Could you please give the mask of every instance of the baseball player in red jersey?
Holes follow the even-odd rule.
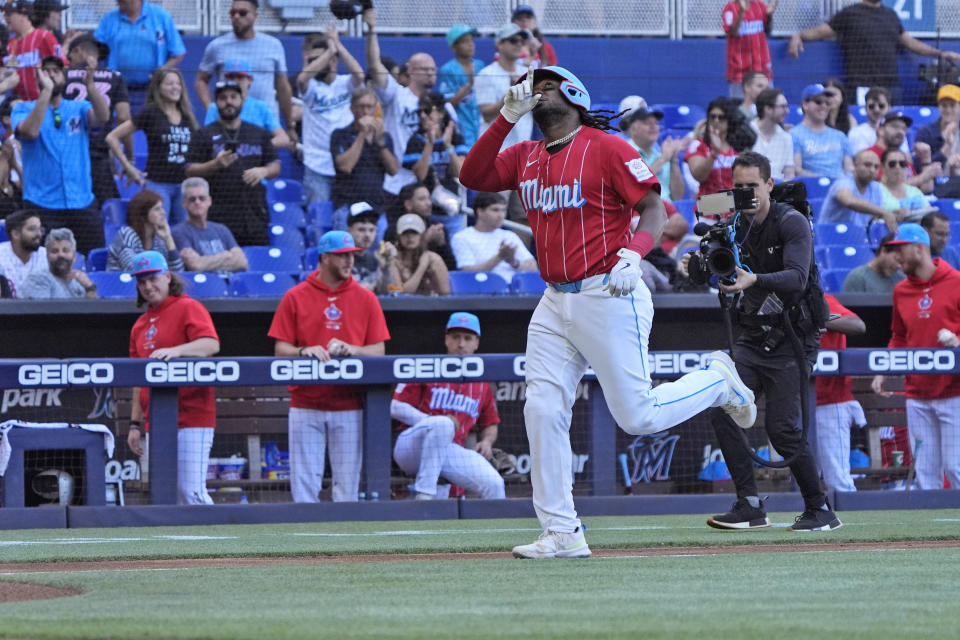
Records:
[[[451,383],[439,382],[422,384],[398,384],[391,405],[391,416],[404,424],[404,430],[399,434],[394,449],[394,459],[407,474],[417,476],[414,485],[415,499],[431,499],[435,497],[439,476],[482,498],[496,499],[505,497],[504,480],[488,461],[492,454],[492,446],[496,440],[500,421],[490,384],[486,382]],[[445,345],[449,355],[468,356],[476,352],[480,341],[480,324],[477,316],[462,311],[451,315],[446,327]],[[479,440],[472,449],[465,448],[467,436],[474,426],[480,426]]]
[[[201,303],[183,294],[183,282],[169,271],[165,257],[157,251],[144,251],[133,257],[134,274],[137,279],[138,305],[147,304],[148,308],[132,327],[128,354],[133,358],[152,358],[164,360],[181,357],[210,357],[219,352],[219,340],[210,315]],[[214,504],[206,488],[206,476],[216,421],[215,387],[181,387],[178,392],[177,476],[178,504]],[[133,452],[140,457],[146,457],[147,442],[141,440],[141,429],[149,426],[149,388],[143,387],[134,394],[127,442]]]
[[[613,417],[624,431],[636,435],[663,431],[712,406],[722,406],[741,427],[751,427],[756,415],[753,393],[742,383],[729,356],[719,352],[712,354],[706,367],[653,389],[646,356],[653,313],[650,291],[640,282],[642,257],[653,248],[666,218],[657,180],[634,149],[625,141],[602,130],[610,129],[608,119],[590,112],[590,97],[580,80],[562,67],[544,67],[524,76],[507,94],[499,116],[473,147],[462,166],[460,180],[471,189],[492,192],[517,189],[533,231],[541,275],[549,286],[534,313],[528,329],[526,360],[527,393],[524,414],[530,447],[533,502],[544,532],[535,543],[515,547],[514,556],[526,558],[585,557],[590,555],[573,503],[569,430],[576,388],[588,365],[595,370]],[[497,153],[515,121],[531,110],[546,139],[522,142]],[[630,223],[634,211],[640,214],[637,232],[631,238]]]
[[[887,244],[896,245],[901,266],[907,277],[894,287],[890,348],[947,347],[960,347],[957,334],[960,330],[960,273],[940,258],[931,259],[929,235],[923,227],[914,223],[900,225],[896,238]],[[919,489],[941,489],[945,474],[954,489],[960,488],[960,376],[913,374],[905,377],[907,423],[913,447],[917,482]],[[873,378],[872,388],[877,394],[891,395],[883,390],[885,376],[879,375]]]
[[[351,275],[355,252],[359,251],[350,234],[344,231],[329,231],[318,242],[320,261],[316,271],[285,294],[276,311],[268,335],[276,340],[275,355],[279,357],[312,357],[327,363],[332,357],[355,356],[383,356],[389,335],[383,313],[375,294],[356,283]],[[333,478],[332,501],[357,501],[362,455],[362,414],[364,395],[362,387],[349,385],[295,385],[289,387],[291,398],[288,420],[292,495],[295,502],[318,502],[324,473],[324,458],[328,444]]]
[[[60,45],[53,34],[43,29],[35,29],[30,20],[33,4],[25,0],[11,0],[2,8],[10,31],[16,35],[7,44],[7,55],[3,61],[4,66],[16,68],[19,76],[19,82],[13,91],[15,96],[25,101],[33,101],[38,99],[40,92],[36,76],[42,60],[49,56],[55,56],[61,59],[65,65],[69,62],[64,58]]]
[[[852,424],[862,427],[866,425],[864,411],[852,394],[852,379],[848,376],[819,376],[815,378],[816,396],[816,453],[824,482],[828,490],[850,492],[857,491],[850,473],[850,428]],[[846,336],[865,333],[866,327],[863,321],[854,313],[845,307],[832,295],[825,294],[831,316],[826,325],[827,330],[821,337],[820,350],[842,350],[846,348]]]
[[[773,77],[771,58],[765,31],[767,22],[777,6],[777,0],[771,0],[768,5],[760,0],[733,0],[725,5],[722,12],[723,30],[727,36],[726,59],[726,75],[730,88],[730,97],[743,97],[741,81],[746,73],[752,71],[763,72],[771,81]]]

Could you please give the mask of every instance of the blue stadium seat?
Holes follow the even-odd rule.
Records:
[[[826,246],[815,245],[814,250],[814,259],[821,271],[826,270],[827,268],[827,255]]]
[[[129,201],[121,199],[107,199],[101,207],[101,216],[105,224],[115,224],[122,225],[126,224],[127,212]]]
[[[680,199],[672,201],[672,203],[677,210],[687,221],[690,227],[691,234],[696,223],[696,217],[694,211],[696,201],[692,199]]]
[[[118,298],[135,299],[137,294],[135,278],[130,274],[125,272],[109,271],[96,271],[88,273],[88,277],[97,285],[97,293],[99,298]]]
[[[315,270],[317,268],[319,261],[319,253],[316,246],[309,246],[305,252],[303,262],[305,268],[311,271]]]
[[[303,250],[305,246],[303,234],[297,227],[286,226],[281,224],[271,224],[268,229],[268,233],[270,238],[270,246],[275,247],[286,247]]]
[[[105,240],[105,245],[109,247],[115,237],[123,225],[119,224],[105,224],[103,225]]]
[[[823,206],[824,198],[811,198],[808,196],[807,200],[810,205],[812,209],[813,215],[813,220],[817,221]]]
[[[87,268],[89,272],[101,271],[105,271],[109,253],[108,248],[97,248],[90,251],[87,257]]]
[[[535,271],[528,271],[526,272],[519,272],[515,273],[509,285],[509,292],[516,294],[532,294],[541,295],[545,290],[547,285],[540,276],[539,272]]]
[[[950,221],[950,237],[948,241],[949,244],[955,246],[960,246],[960,221]]]
[[[864,244],[859,246],[826,246],[826,266],[833,270],[850,270],[868,262],[875,256],[870,248]]]
[[[960,215],[960,199],[939,198],[932,203],[936,206],[938,210],[947,215],[956,217]]]
[[[465,271],[452,271],[449,275],[450,279],[451,295],[489,294],[503,294],[508,293],[508,283],[500,276],[491,272]]]
[[[301,183],[295,180],[284,178],[279,178],[266,182],[266,197],[268,205],[276,202],[299,203],[303,202],[303,188]]]
[[[939,119],[939,110],[934,107],[923,105],[902,105],[900,106],[892,106],[890,111],[901,111],[913,120],[912,128],[916,129]]]
[[[277,298],[282,297],[285,292],[294,286],[294,279],[290,273],[284,272],[271,272],[250,271],[234,273],[230,278],[230,297],[256,297]]]
[[[869,227],[867,231],[868,243],[871,248],[875,250],[879,247],[884,237],[887,235],[888,231],[886,224],[882,222],[874,222]]]
[[[305,212],[300,205],[296,203],[276,202],[269,206],[270,212],[270,224],[280,224],[288,227],[303,228],[307,225]]]
[[[654,105],[650,105],[649,110],[663,112],[664,117],[660,124],[662,128],[675,129],[692,130],[700,120],[706,118],[706,112],[703,107],[695,104],[658,104]]]
[[[266,271],[270,272],[287,271],[299,271],[301,267],[301,253],[298,249],[290,248],[251,246],[241,248],[247,258],[250,271]]]
[[[6,232],[5,225],[5,221],[0,219],[0,242],[4,242],[10,240]]]
[[[784,120],[785,124],[796,125],[800,123],[803,119],[802,107],[800,105],[796,105],[789,108]]]
[[[321,229],[320,234],[333,229],[333,212],[334,210],[333,203],[329,201],[318,201],[310,204],[307,209],[307,224],[314,225]]]
[[[182,275],[185,285],[186,293],[195,298],[218,298],[227,297],[229,294],[228,286],[224,278],[219,273],[193,272],[184,272]]]
[[[825,198],[828,192],[832,182],[830,178],[813,176],[800,176],[795,179],[804,183],[806,187],[808,200],[812,198]]]
[[[821,279],[824,290],[829,293],[836,293],[842,291],[844,281],[850,270],[842,269],[829,269],[821,272]]]
[[[128,200],[145,188],[137,183],[132,183],[128,186],[126,176],[121,176],[115,180],[121,199]]]
[[[75,256],[75,260],[73,264],[74,269],[82,271],[86,271],[86,260],[84,254],[76,252]]]
[[[832,245],[864,245],[868,244],[866,230],[861,227],[844,223],[819,223],[814,225],[814,236],[816,244],[825,246]]]

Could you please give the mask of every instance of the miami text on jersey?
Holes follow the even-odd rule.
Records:
[[[578,208],[586,204],[586,200],[582,197],[580,181],[574,178],[572,186],[568,184],[552,185],[543,185],[536,179],[522,181],[519,186],[520,196],[525,210],[534,210],[539,209],[545,212],[554,211],[561,208]]]

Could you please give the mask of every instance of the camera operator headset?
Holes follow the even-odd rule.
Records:
[[[833,529],[841,525],[830,509],[820,485],[819,472],[806,436],[809,419],[807,407],[809,376],[819,348],[820,335],[829,314],[813,258],[813,241],[810,220],[793,206],[770,199],[774,185],[767,158],[755,152],[740,153],[733,165],[734,192],[716,194],[730,207],[721,212],[711,203],[715,196],[701,197],[697,210],[707,213],[734,213],[733,217],[700,231],[705,232],[700,252],[691,254],[687,268],[692,281],[703,282],[712,274],[719,276],[720,297],[731,340],[732,355],[743,381],[757,394],[765,394],[765,425],[771,444],[785,458],[780,464],[762,460],[753,452],[742,430],[722,414],[712,413],[711,421],[736,489],[738,500],[731,512],[707,520],[710,525],[719,528],[749,528],[769,525],[758,494],[752,461],[773,467],[789,466],[805,502],[804,514],[798,518],[793,529]],[[793,201],[806,210],[804,191]],[[730,315],[734,317],[738,332],[734,340]],[[802,414],[803,428],[797,426]]]

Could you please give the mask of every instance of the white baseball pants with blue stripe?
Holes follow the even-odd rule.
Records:
[[[484,499],[505,499],[504,479],[479,452],[461,446],[453,441],[455,430],[452,420],[445,416],[430,416],[400,433],[395,444],[393,455],[399,467],[408,475],[415,476],[414,490],[418,493],[436,496],[438,480],[441,476],[447,480]]]
[[[603,275],[584,279],[580,293],[563,293],[548,288],[533,314],[528,330],[526,357],[526,399],[524,414],[531,455],[531,478],[534,506],[543,529],[560,532],[573,532],[579,525],[572,494],[572,454],[569,433],[577,386],[589,364],[596,374],[613,417],[622,430],[634,435],[649,434],[665,430],[694,416],[708,408],[725,404],[729,387],[720,372],[705,369],[689,373],[677,380],[653,388],[647,361],[649,335],[652,325],[653,307],[650,293],[642,281],[630,297],[613,297],[602,289]]]

